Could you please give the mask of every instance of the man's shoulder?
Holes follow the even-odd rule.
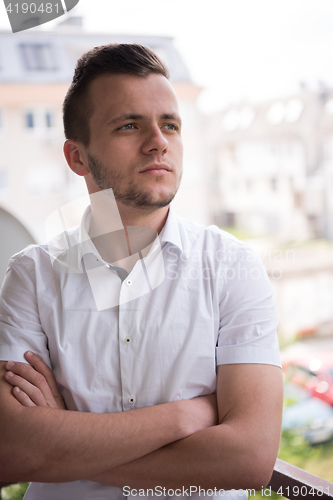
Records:
[[[251,254],[255,252],[247,243],[238,239],[237,237],[213,224],[207,226],[185,218],[175,214],[181,237],[186,246],[193,246],[199,239],[205,247],[222,251],[232,251]]]
[[[36,244],[31,244],[16,253],[9,259],[9,266],[22,265],[26,267],[38,267],[44,264],[52,264],[60,256],[68,252],[69,249],[77,247],[79,239],[79,232],[78,228],[74,228],[69,231],[62,232],[51,239],[46,243]]]
[[[205,234],[210,235],[215,235],[222,240],[232,241],[236,244],[246,245],[245,243],[238,239],[230,233],[224,230],[213,224],[207,225],[202,224],[181,216],[175,213],[174,215],[180,228],[186,233],[200,236]]]
[[[47,245],[39,244],[31,244],[11,256],[9,263],[12,264],[23,264],[36,261],[43,258],[43,257],[47,252]]]

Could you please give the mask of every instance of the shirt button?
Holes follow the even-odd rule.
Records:
[[[131,337],[126,337],[125,339],[125,343],[129,344],[129,343],[133,342],[132,341]]]
[[[128,400],[130,404],[134,404],[135,400],[135,398],[134,397],[130,397]]]
[[[133,283],[132,280],[128,279],[126,282],[127,286],[132,286]]]

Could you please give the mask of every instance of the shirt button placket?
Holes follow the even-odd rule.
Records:
[[[133,354],[132,347],[133,337],[127,334],[130,332],[131,324],[128,308],[128,301],[119,304],[119,331],[120,353],[121,382],[122,388],[122,392],[123,410],[130,410],[135,408],[136,398],[132,391],[136,388],[132,386],[132,366],[133,360],[132,358]],[[127,278],[123,281],[122,288],[126,298],[129,290],[133,283],[132,279]]]
[[[134,396],[130,396],[128,399],[128,404],[129,402],[130,407],[134,407],[133,406],[135,402],[135,398]],[[127,344],[131,344],[132,340],[132,338],[128,336],[128,337],[125,338],[125,343]]]

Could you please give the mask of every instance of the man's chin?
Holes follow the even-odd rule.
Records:
[[[159,209],[169,205],[174,198],[176,193],[171,193],[156,195],[156,193],[153,194],[149,193],[141,193],[137,195],[133,195],[133,193],[129,193],[128,195],[116,197],[116,201],[118,201],[127,206],[132,206],[133,208],[146,210],[150,211]]]
[[[137,201],[133,202],[132,206],[135,208],[140,209],[146,209],[147,211],[156,210],[160,209],[169,205],[174,197],[170,197],[172,198],[168,198],[160,200],[149,200]]]

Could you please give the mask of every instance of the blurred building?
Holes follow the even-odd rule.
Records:
[[[72,78],[76,62],[80,55],[95,46],[118,42],[148,45],[159,54],[169,67],[171,76],[170,80],[180,101],[180,109],[183,121],[184,157],[184,172],[182,185],[174,203],[175,211],[180,215],[205,224],[209,223],[208,200],[209,192],[205,175],[203,143],[200,116],[196,106],[196,101],[201,89],[193,84],[185,64],[170,37],[137,36],[83,33],[82,28],[82,19],[72,16],[58,25],[55,32],[50,33],[30,30],[13,34],[8,31],[0,31],[0,207],[20,222],[35,241],[45,241],[44,223],[47,216],[66,203],[85,194],[86,190],[84,180],[73,174],[66,164],[62,150],[64,139],[62,121],[62,102]],[[7,244],[0,218],[2,258],[6,260],[13,251],[12,245]]]
[[[208,134],[212,155],[211,160],[212,210],[216,224],[222,226],[235,226],[249,233],[272,235],[283,241],[313,238],[333,238],[333,92],[322,89],[316,93],[302,88],[298,95],[256,104],[242,104],[230,107],[216,116],[208,125]]]
[[[250,235],[264,235],[268,238],[253,240],[250,244],[256,249],[263,261],[272,283],[279,314],[279,336],[282,341],[290,341],[294,336],[333,335],[333,256],[331,243],[292,245],[295,241],[321,238],[333,241],[333,91],[322,87],[316,93],[303,87],[297,95],[255,104],[244,103],[229,107],[209,120],[206,127],[210,150],[211,209],[215,223],[220,226],[237,228]]]

